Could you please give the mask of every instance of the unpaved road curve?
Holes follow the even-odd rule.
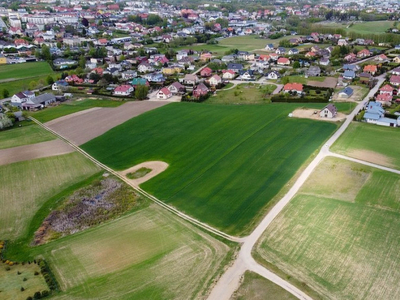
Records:
[[[26,145],[10,148],[0,150],[0,165],[4,165],[21,161],[31,160],[41,158],[60,155],[70,153],[75,151],[72,147],[60,139],[55,139],[57,140],[53,140],[34,144]]]
[[[55,131],[70,141],[77,145],[81,145],[115,127],[134,117],[146,112],[170,103],[169,101],[136,101],[132,102],[128,102],[118,107],[110,108],[99,108],[86,110],[53,120],[46,123],[46,126]]]

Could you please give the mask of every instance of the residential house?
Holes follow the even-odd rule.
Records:
[[[285,65],[290,65],[290,61],[289,59],[284,57],[280,57],[277,62],[278,65],[283,65],[287,66]]]
[[[121,75],[123,80],[130,80],[138,76],[137,72],[133,70],[128,70],[121,73]]]
[[[397,120],[384,117],[385,111],[382,106],[382,102],[376,102],[370,101],[366,107],[366,109],[365,113],[363,117],[366,122],[369,123],[385,126],[395,127],[399,125],[397,125]]]
[[[150,63],[144,62],[142,63],[140,63],[138,67],[138,71],[141,73],[152,72],[154,71],[154,67],[149,64]]]
[[[303,93],[303,85],[299,83],[288,83],[284,85],[283,90],[286,93],[291,92],[295,92],[300,95],[301,94]]]
[[[59,80],[55,82],[52,85],[52,90],[55,91],[63,91],[67,89],[69,85],[68,84],[65,80]]]
[[[329,58],[324,57],[320,59],[319,64],[323,66],[327,66],[331,63],[330,62]]]
[[[180,82],[184,83],[182,84],[191,85],[195,85],[199,82],[199,78],[196,75],[192,74],[186,74],[184,78],[180,79]]]
[[[321,74],[321,70],[319,66],[312,66],[306,71],[305,75],[308,77],[312,76],[310,77],[320,76]]]
[[[275,52],[276,54],[280,55],[284,55],[286,53],[286,49],[282,47],[278,47]]]
[[[367,49],[363,49],[357,52],[357,57],[359,58],[363,58],[367,57],[371,55],[370,51]]]
[[[138,77],[137,78],[133,78],[131,82],[131,84],[134,88],[139,85],[143,85],[150,86],[149,81],[148,83],[147,79]]]
[[[172,97],[173,94],[172,93],[167,87],[163,87],[157,94],[157,99],[161,99],[166,100]]]
[[[255,56],[254,57],[254,53],[252,53],[245,51],[238,51],[237,56],[238,59],[241,60],[249,61],[250,60],[254,60]]]
[[[208,77],[212,75],[212,69],[211,69],[208,67],[204,67],[200,72],[201,77]]]
[[[273,44],[268,44],[265,46],[265,50],[269,51],[273,51],[275,49]]]
[[[222,80],[220,76],[218,75],[213,75],[209,80],[209,84],[212,86],[216,86],[222,83]]]
[[[341,98],[350,98],[353,94],[353,89],[349,87],[346,87],[338,93],[338,96]]]
[[[375,57],[376,62],[377,61],[382,62],[388,61],[388,57],[384,54],[381,54]]]
[[[221,71],[223,72],[223,79],[231,80],[235,78],[236,77],[236,73],[232,70],[225,70]]]
[[[178,82],[176,82],[172,83],[172,84],[168,86],[168,88],[171,92],[171,93],[175,95],[177,94],[181,94],[185,92],[185,88],[182,84]]]
[[[243,80],[247,81],[254,80],[254,75],[252,70],[243,70],[239,72],[239,76],[238,78],[239,80]]]
[[[198,98],[202,96],[204,96],[208,94],[209,90],[203,83],[200,83],[193,91],[193,97]]]
[[[234,63],[230,63],[227,65],[227,69],[230,70],[234,71],[235,73],[239,73],[242,69],[243,71],[243,66],[242,64]]]
[[[394,89],[393,87],[388,84],[384,85],[384,86],[380,88],[379,93],[382,94],[387,94],[391,96],[393,95]]]
[[[354,53],[350,53],[344,57],[344,60],[347,62],[353,62],[357,60],[357,57]]]
[[[267,62],[271,59],[270,55],[262,54],[261,54],[258,59],[262,61],[266,61]]]
[[[226,55],[222,57],[221,60],[222,62],[227,63],[232,62],[236,60],[236,55]]]
[[[269,55],[271,60],[275,61],[278,60],[279,56],[277,53],[272,53]]]
[[[295,55],[299,54],[299,50],[295,48],[291,49],[288,51],[289,56],[290,55]]]
[[[400,76],[398,75],[392,75],[389,80],[390,84],[396,86],[400,86]]]
[[[129,96],[134,90],[133,86],[129,85],[120,85],[114,89],[114,95],[119,96]]]
[[[337,46],[347,46],[348,44],[348,42],[344,39],[339,39],[337,44],[339,45]]]
[[[370,82],[373,78],[373,76],[371,74],[364,72],[360,74],[359,73],[360,82],[362,83],[366,83]]]
[[[356,72],[361,68],[358,65],[354,64],[355,65],[349,64],[344,64],[343,67],[344,72],[346,70],[350,70]]]
[[[391,106],[392,100],[392,95],[388,94],[378,94],[376,98],[376,101],[382,104],[382,106]]]
[[[16,106],[21,106],[21,104],[26,102],[27,100],[32,99],[36,96],[35,95],[33,92],[29,91],[24,91],[14,94],[11,98],[11,105]]]
[[[150,82],[157,83],[161,83],[165,81],[166,80],[162,73],[149,73],[141,76],[146,79]]]
[[[58,59],[53,60],[53,64],[55,68],[60,69],[67,69],[76,66],[78,64],[77,61],[68,59],[60,58],[56,58]]]
[[[400,67],[397,67],[395,68],[390,72],[394,75],[400,75]]]
[[[212,54],[208,52],[205,52],[200,55],[200,60],[203,61],[210,61],[212,58]]]
[[[176,71],[175,67],[169,66],[171,67],[163,67],[161,70],[161,72],[165,75],[169,76],[174,74],[177,73],[177,69]]]
[[[28,100],[22,104],[21,103],[21,108],[24,110],[31,110],[40,109],[47,106],[52,103],[56,102],[56,98],[53,94],[47,93],[31,98],[28,98]]]
[[[337,113],[337,108],[331,103],[326,106],[320,111],[320,117],[325,118],[332,118],[336,117]]]
[[[345,70],[343,76],[343,78],[349,80],[353,80],[356,76],[355,72],[351,70]]]
[[[400,63],[400,55],[398,56],[396,56],[393,60],[394,63]]]
[[[266,75],[267,79],[274,80],[276,80],[281,77],[281,74],[279,72],[275,71],[270,71],[272,72],[268,72]]]
[[[375,74],[377,71],[377,66],[375,65],[367,65],[365,66],[364,66],[363,70],[364,72],[369,73],[373,75],[375,75]]]
[[[310,51],[306,53],[305,56],[305,57],[309,58],[316,57],[317,54],[314,52]]]

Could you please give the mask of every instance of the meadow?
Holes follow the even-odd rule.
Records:
[[[400,278],[400,240],[398,234],[400,227],[400,205],[399,196],[400,176],[380,170],[336,158],[325,158],[311,175],[299,192],[269,226],[258,243],[253,253],[258,261],[267,265],[275,265],[286,277],[300,288],[312,290],[318,294],[314,299],[398,299],[400,295],[400,288],[397,283]]]
[[[0,197],[0,237],[3,239],[16,239],[24,237],[29,230],[29,225],[37,212],[46,202],[50,198],[68,187],[77,183],[100,171],[93,163],[78,153],[73,153],[64,155],[16,163],[0,166],[0,193],[3,197]]]
[[[399,154],[400,144],[400,132],[394,128],[379,126],[371,124],[353,122],[344,133],[331,148],[332,151],[345,155],[385,166],[400,169],[400,158]]]
[[[213,238],[186,222],[181,220],[158,206],[153,204],[146,208],[113,221],[32,249],[32,255],[41,255],[50,263],[62,290],[54,299],[199,299],[203,297],[215,276],[219,274],[221,268],[230,257],[231,253],[227,245]]]
[[[267,299],[286,300],[296,300],[297,298],[279,286],[259,275],[250,271],[246,271],[242,282],[240,286],[236,292],[232,296],[230,300],[263,300]]]
[[[392,27],[394,22],[392,21],[370,21],[372,22],[368,22],[356,23],[347,29],[348,32],[352,31],[358,33],[363,34],[367,34],[376,33],[374,34],[381,33],[385,33],[386,30]]]
[[[196,218],[231,234],[243,234],[248,233],[265,211],[268,204],[310,156],[337,128],[337,124],[301,119],[291,119],[286,115],[300,105],[282,104],[258,105],[213,105],[189,103],[173,103],[134,118],[112,129],[101,136],[83,145],[82,148],[100,161],[117,170],[124,170],[146,161],[166,161],[169,165],[169,169],[140,186],[163,201]]]
[[[2,149],[14,147],[42,142],[43,142],[55,139],[55,136],[50,133],[34,123],[24,122],[22,127],[14,127],[10,129],[0,132],[0,149]]]
[[[48,75],[53,73],[53,70],[47,62],[33,62],[31,63],[14,64],[2,65],[0,67],[0,81],[5,80],[13,80],[25,78],[30,77],[36,77],[44,75]]]
[[[69,101],[62,103],[58,106],[52,107],[48,107],[43,110],[31,113],[31,116],[44,123],[63,116],[88,109],[96,107],[117,107],[126,102],[122,101],[111,100],[97,99],[85,99],[83,100],[79,100]]]

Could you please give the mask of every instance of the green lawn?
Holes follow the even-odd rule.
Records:
[[[254,254],[259,261],[267,265],[273,264],[291,280],[301,288],[315,291],[319,296],[313,295],[313,299],[398,299],[400,295],[398,283],[400,279],[400,241],[398,233],[400,229],[400,205],[399,196],[400,176],[380,170],[331,157],[324,160],[313,173],[300,191],[269,226],[256,247]]]
[[[276,85],[273,84],[263,85],[248,83],[250,84],[238,84],[235,88],[225,91],[218,91],[216,95],[210,97],[207,101],[207,103],[214,104],[247,104],[264,103],[268,103],[271,101],[265,98],[266,94],[270,94],[276,89]]]
[[[361,34],[380,33],[385,33],[386,30],[392,27],[394,22],[392,21],[370,21],[372,22],[367,22],[357,23],[347,29],[347,31],[351,31],[356,32]]]
[[[194,51],[209,51],[217,55],[224,55],[225,53],[226,52],[232,48],[227,47],[217,44],[213,45],[203,44],[198,44],[196,45],[190,45],[174,48],[175,51],[177,51],[185,49],[190,49]]]
[[[218,45],[233,49],[238,49],[244,51],[252,51],[258,49],[264,49],[266,45],[271,43],[278,47],[280,41],[295,38],[300,36],[290,36],[292,35],[282,37],[277,39],[267,39],[261,38],[257,35],[247,35],[245,36],[239,36],[231,37],[220,40]]]
[[[3,65],[0,66],[0,81],[3,80],[20,79],[30,77],[37,77],[43,75],[48,75],[54,73],[50,65],[46,62],[34,62],[30,63],[15,64]]]
[[[13,81],[0,83],[0,99],[3,99],[3,95],[2,92],[5,88],[9,91],[10,95],[9,97],[11,97],[16,93],[30,89],[29,86],[32,81],[33,81],[37,83],[40,81],[44,82],[43,83],[43,87],[47,85],[46,78],[47,80],[48,75],[42,75],[42,76],[26,78],[27,79],[20,79]],[[56,80],[58,75],[54,73],[50,74],[53,76],[54,80]]]
[[[14,300],[25,300],[29,296],[33,297],[36,291],[50,290],[49,289],[42,275],[34,275],[35,271],[40,273],[40,269],[38,265],[33,263],[24,265],[20,264],[11,266],[9,271],[6,271],[6,267],[9,266],[0,261],[0,299],[3,300],[13,299]],[[21,291],[21,286],[26,290]],[[24,278],[26,279],[24,282]]]
[[[230,257],[229,246],[209,236],[200,230],[156,205],[151,206],[124,217],[102,225],[32,249],[32,255],[39,255],[44,257],[50,264],[57,278],[63,292],[55,296],[54,299],[202,299],[209,287],[213,278],[220,273],[223,267]]]
[[[297,298],[279,286],[264,278],[257,274],[250,271],[246,271],[244,275],[244,279],[239,288],[231,298],[231,300],[296,300]]]
[[[400,144],[400,131],[395,128],[384,127],[371,124],[353,122],[344,133],[336,142],[332,147],[332,151],[345,155],[375,163],[399,169],[400,167],[400,158],[399,154]]]
[[[70,114],[91,108],[98,107],[116,107],[122,105],[124,101],[111,100],[95,99],[86,99],[84,100],[78,100],[65,102],[58,106],[54,107],[49,107],[37,112],[31,113],[31,116],[35,118],[41,122],[47,122],[54,119]]]
[[[0,131],[0,149],[15,147],[25,145],[43,142],[55,139],[55,136],[35,124],[31,123],[24,122],[22,127],[14,127],[10,129],[4,131]]]
[[[103,135],[83,145],[83,149],[104,163],[117,170],[123,170],[145,161],[165,161],[170,165],[168,169],[149,181],[140,186],[144,189],[164,201],[197,218],[231,234],[247,234],[262,215],[268,203],[283,187],[309,157],[337,128],[336,124],[309,120],[288,118],[287,114],[300,105],[292,104],[249,105],[213,105],[189,103],[173,103],[134,118],[112,129]]]
[[[316,81],[323,82],[326,78],[327,77],[318,76],[314,77],[310,77],[306,78],[304,76],[296,75],[287,76],[284,78],[287,78],[289,83],[298,83],[305,84],[305,85],[310,81]]]
[[[12,164],[0,166],[0,196],[0,234],[1,239],[15,239],[20,238],[28,232],[28,226],[39,209],[45,204],[48,199],[64,190],[68,187],[81,181],[99,171],[98,167],[78,153],[73,153],[64,155],[14,163]]]

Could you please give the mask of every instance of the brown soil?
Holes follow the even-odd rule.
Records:
[[[53,156],[70,153],[74,151],[72,147],[61,140],[58,139],[50,141],[34,144],[21,146],[12,148],[4,149],[0,150],[0,165],[3,165],[23,161],[46,157]]]
[[[323,82],[317,81],[308,81],[307,84],[308,85],[316,87],[322,87],[331,88],[335,88],[337,84],[337,78],[333,77],[327,77]]]
[[[348,154],[348,156],[362,160],[380,165],[395,168],[397,167],[392,163],[392,160],[388,157],[382,154],[367,150],[361,149],[354,149],[356,150],[351,150]]]
[[[127,180],[133,185],[138,187],[140,184],[154,177],[167,169],[169,165],[167,163],[160,161],[149,161],[137,165],[123,171],[119,172],[121,175],[125,176]],[[147,168],[153,170],[141,178],[134,179],[130,179],[126,177],[127,173],[133,173],[141,168]]]
[[[319,116],[319,110],[317,109],[297,109],[292,112],[293,116],[293,117],[300,118],[305,118],[322,121],[334,121],[332,122],[340,121],[344,120],[346,117],[346,115],[342,113],[338,113],[336,117],[334,118],[323,118]]]
[[[128,120],[150,110],[160,107],[171,102],[153,101],[141,101],[139,102],[129,102],[114,108],[100,108],[87,110],[56,119],[46,123],[47,126],[69,140],[78,145],[81,145],[94,138],[101,135],[112,128],[123,123]]]

